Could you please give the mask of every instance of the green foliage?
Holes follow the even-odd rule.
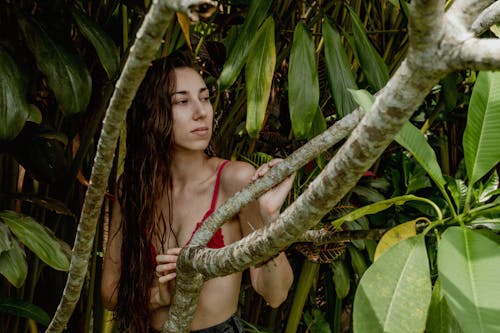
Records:
[[[50,319],[49,315],[41,308],[32,303],[11,299],[6,299],[0,298],[0,312],[9,313],[21,317],[32,319],[36,322],[44,326],[48,326]]]
[[[500,330],[500,323],[498,319],[500,315],[500,290],[498,286],[498,277],[500,273],[500,240],[498,236],[488,231],[482,233],[462,227],[450,227],[443,233],[438,250],[438,269],[442,292],[451,310],[464,332],[494,332]]]
[[[27,94],[25,84],[17,65],[10,55],[0,46],[0,76],[2,79],[0,82],[0,111],[0,141],[7,141],[12,139],[18,135],[22,129],[29,114],[29,107],[27,99]]]
[[[353,316],[355,332],[422,332],[425,327],[425,322],[427,314],[426,310],[430,303],[431,297],[431,289],[430,274],[424,238],[421,235],[402,241],[383,254],[366,272],[361,280],[356,293]]]
[[[276,60],[274,21],[270,16],[263,24],[257,33],[254,40],[254,45],[249,52],[248,59],[245,69],[247,100],[247,112],[246,125],[247,133],[252,137],[256,138],[262,126],[266,113],[274,72]]]
[[[302,139],[309,138],[313,121],[318,110],[319,94],[319,87],[317,67],[314,51],[314,44],[310,34],[303,23],[299,23],[295,28],[292,48],[290,58],[290,67],[288,77],[288,81],[289,89],[288,93],[291,122],[294,134],[297,139]]]

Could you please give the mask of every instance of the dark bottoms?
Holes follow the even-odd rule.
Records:
[[[243,333],[244,331],[243,326],[239,318],[238,318],[236,314],[233,314],[230,318],[223,322],[217,325],[207,328],[199,330],[191,331],[191,333]]]

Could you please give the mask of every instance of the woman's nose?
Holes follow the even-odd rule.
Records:
[[[196,119],[202,118],[206,117],[208,111],[207,110],[206,105],[205,105],[200,101],[198,101],[194,103],[194,107],[195,109],[193,113],[193,117]]]

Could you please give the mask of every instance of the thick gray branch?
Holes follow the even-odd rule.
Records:
[[[154,58],[169,23],[174,16],[168,1],[154,1],[138,33],[115,89],[105,116],[95,158],[89,186],[85,198],[76,236],[66,285],[60,303],[46,332],[61,332],[65,327],[75,307],[80,295],[87,269],[96,227],[108,181],[118,137],[129,106],[151,62]],[[192,11],[198,4],[214,4],[210,1],[200,0],[178,0],[173,2],[187,14],[193,16]]]
[[[472,32],[477,36],[481,35],[483,33],[488,29],[495,24],[500,22],[500,2],[496,1],[490,6],[482,12],[473,23],[471,27]]]
[[[485,38],[478,39],[474,38],[463,43],[460,49],[458,59],[461,68],[468,68],[472,67],[478,70],[498,70],[500,67],[500,39],[496,38],[490,39],[483,39]]]
[[[332,243],[345,242],[355,240],[364,239],[379,240],[388,229],[381,229],[359,230],[337,231],[330,231],[323,229],[319,230],[310,230],[303,233],[295,242],[309,242],[316,246],[328,244]]]
[[[465,29],[470,30],[471,26],[478,16],[481,13],[496,0],[456,0],[450,7],[446,13],[456,18],[460,22],[459,26],[463,27]]]
[[[418,0],[411,2],[410,7],[409,31],[410,33],[410,47],[416,50],[421,49],[427,49],[429,46],[436,45],[438,41],[442,38],[443,32],[444,7],[441,0]]]

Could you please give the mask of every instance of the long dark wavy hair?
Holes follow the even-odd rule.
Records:
[[[121,227],[123,238],[121,249],[121,272],[118,290],[118,300],[115,315],[120,324],[121,331],[143,333],[148,332],[149,305],[150,291],[154,278],[155,261],[151,248],[154,239],[160,240],[162,246],[168,242],[167,237],[174,236],[171,226],[171,177],[170,172],[173,137],[172,132],[172,112],[171,97],[175,89],[174,69],[181,67],[194,67],[190,57],[179,52],[154,61],[147,73],[128,112],[127,121],[126,155],[124,165],[124,172],[119,183],[118,199],[122,209]],[[167,196],[169,216],[165,218],[158,206],[159,200],[166,195]]]

